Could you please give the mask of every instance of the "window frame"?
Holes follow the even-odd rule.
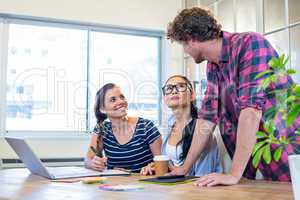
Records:
[[[7,70],[7,66],[8,50],[7,52],[8,46],[8,27],[7,23],[5,19],[0,17],[0,136],[4,135],[6,131],[5,129],[6,123],[6,96]]]

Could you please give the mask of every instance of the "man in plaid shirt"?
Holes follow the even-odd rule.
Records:
[[[270,44],[264,37],[257,33],[229,33],[221,30],[221,27],[208,10],[196,8],[184,9],[169,25],[167,35],[170,40],[179,42],[183,47],[185,53],[193,57],[196,63],[200,63],[205,60],[208,60],[207,69],[207,87],[201,110],[199,112],[199,117],[193,139],[191,148],[183,166],[174,169],[170,174],[185,174],[204,148],[208,137],[213,132],[215,125],[219,125],[220,130],[224,143],[229,154],[233,160],[231,169],[228,174],[211,174],[201,177],[197,182],[197,186],[212,186],[220,184],[228,185],[237,184],[242,176],[251,179],[255,179],[256,170],[251,163],[251,156],[252,150],[256,142],[256,132],[262,129],[262,124],[265,120],[263,115],[266,110],[276,103],[274,95],[268,95],[263,91],[257,90],[261,80],[255,79],[256,75],[268,69],[268,61],[273,57],[278,56],[276,52]],[[281,181],[290,181],[287,155],[295,151],[294,147],[290,147],[285,153],[284,151],[281,158],[278,162],[272,161],[268,166],[263,162],[260,163],[259,168],[265,179]],[[288,129],[283,126],[283,120],[277,119],[277,125],[281,130],[276,133],[288,135],[294,132],[296,128],[300,126],[300,119],[297,119],[295,124]],[[278,83],[267,88],[267,90],[273,90],[277,88],[285,88],[294,82],[289,76],[281,79]]]

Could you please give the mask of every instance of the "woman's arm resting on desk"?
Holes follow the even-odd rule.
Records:
[[[209,121],[201,119],[198,119],[190,148],[188,154],[184,163],[183,166],[179,167],[174,167],[174,169],[168,174],[173,175],[183,175],[187,174],[194,163],[198,159],[200,154],[203,150],[205,147],[207,142],[211,136],[212,133],[215,127],[215,124]]]
[[[107,158],[103,157],[103,158],[96,156],[95,152],[93,152],[91,148],[89,148],[85,158],[85,167],[91,169],[99,171],[104,171],[102,170],[106,169],[107,162]],[[99,150],[99,146],[98,148],[97,143],[98,136],[99,135],[93,134],[91,138],[89,147],[93,147],[94,149]]]
[[[258,131],[262,113],[261,111],[253,108],[244,108],[240,113],[238,125],[237,136],[236,149],[234,155],[231,169],[229,174],[221,174],[215,173],[204,176],[198,179],[195,185],[202,186],[213,186],[221,184],[224,185],[230,185],[237,184],[242,176],[242,175],[249,160],[252,152],[253,147],[256,142],[256,132]]]
[[[152,153],[154,155],[152,156],[158,155],[162,154],[161,153],[162,140],[161,136],[159,137],[149,145]]]
[[[152,156],[159,155],[161,154],[162,139],[161,136],[159,137],[149,145],[152,153],[154,155]],[[154,163],[152,162],[150,163],[146,166],[141,169],[140,174],[143,175],[153,175],[154,173]]]

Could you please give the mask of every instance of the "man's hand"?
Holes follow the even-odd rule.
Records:
[[[196,181],[195,184],[196,186],[205,187],[209,187],[219,185],[234,185],[238,183],[240,179],[230,174],[222,174],[216,173],[212,173],[204,176],[203,176]]]

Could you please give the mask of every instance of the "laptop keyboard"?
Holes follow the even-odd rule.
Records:
[[[66,176],[67,175],[71,175],[88,174],[94,174],[98,172],[91,170],[81,167],[47,167],[47,170],[52,174],[57,176],[62,175]]]

